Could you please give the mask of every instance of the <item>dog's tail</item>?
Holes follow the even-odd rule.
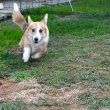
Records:
[[[26,30],[28,25],[25,19],[21,13],[17,4],[15,2],[14,5],[14,9],[12,15],[12,21],[20,27],[22,31],[25,31]]]

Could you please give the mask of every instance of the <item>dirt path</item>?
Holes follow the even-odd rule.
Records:
[[[83,92],[84,92],[83,88],[79,87],[71,88],[65,88],[57,89],[47,86],[38,84],[36,79],[33,80],[24,81],[17,83],[16,83],[4,80],[0,80],[0,101],[16,101],[16,99],[22,99],[25,103],[32,104],[42,107],[44,107],[48,110],[48,109],[46,108],[51,107],[51,110],[65,110],[63,106],[66,105],[64,104],[70,105],[67,110],[83,110],[83,107],[79,107],[78,102],[78,95]]]

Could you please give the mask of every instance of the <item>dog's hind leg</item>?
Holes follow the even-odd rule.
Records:
[[[30,57],[33,59],[38,59],[42,57],[42,53],[38,52],[40,53],[36,53]]]
[[[25,62],[29,62],[28,61],[30,57],[31,52],[31,48],[28,46],[26,47],[24,47],[23,57],[23,61]]]

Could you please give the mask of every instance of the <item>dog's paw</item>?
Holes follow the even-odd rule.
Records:
[[[37,59],[41,58],[42,54],[41,53],[37,53],[31,56],[32,59]]]
[[[29,61],[29,58],[23,57],[24,64],[25,63]]]
[[[30,56],[28,55],[30,54],[24,53],[23,56],[23,60],[25,63],[28,62]]]
[[[23,60],[25,63],[28,62],[28,61],[30,57],[30,48],[24,48],[23,59]]]

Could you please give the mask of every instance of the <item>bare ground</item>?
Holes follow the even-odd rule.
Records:
[[[79,94],[84,92],[87,91],[85,88],[79,87],[64,88],[58,89],[51,87],[43,85],[38,84],[36,79],[32,80],[27,80],[17,83],[11,81],[5,80],[0,80],[0,101],[16,101],[18,99],[22,99],[25,103],[29,104],[33,104],[37,106],[42,107],[42,110],[49,110],[48,108],[52,107],[51,108],[51,110],[65,110],[65,107],[63,105],[67,104],[70,105],[66,110],[86,110],[85,108],[80,106],[78,102],[78,96]]]

